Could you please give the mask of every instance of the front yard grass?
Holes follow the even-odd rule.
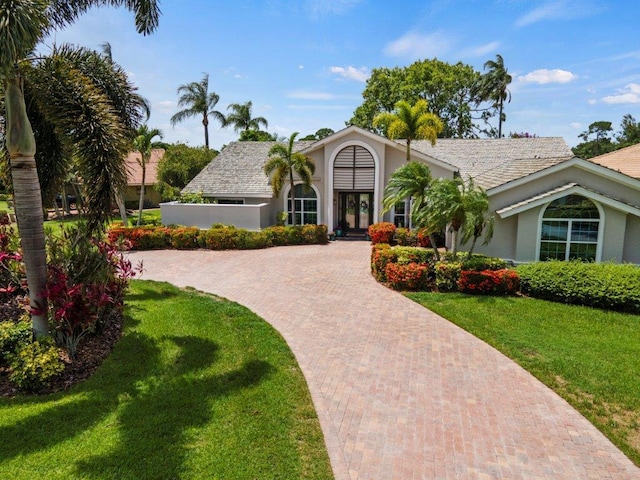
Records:
[[[332,474],[318,420],[303,375],[283,338],[263,320],[245,308],[231,302],[192,291],[184,291],[164,283],[134,281],[128,294],[124,334],[112,353],[92,377],[68,392],[39,397],[0,398],[0,478],[23,479],[113,478],[126,479],[291,479],[295,478],[330,479]]]
[[[483,340],[514,360],[563,397],[596,426],[636,464],[640,466],[640,315],[611,312],[585,307],[567,305],[529,298],[476,296],[460,294],[408,293],[407,296]]]

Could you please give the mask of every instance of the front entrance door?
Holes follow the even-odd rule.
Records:
[[[369,225],[373,223],[373,192],[341,192],[339,195],[339,217],[341,224],[340,226],[347,232],[367,232]]]

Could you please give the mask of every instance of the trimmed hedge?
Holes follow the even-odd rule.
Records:
[[[463,270],[460,273],[460,277],[457,283],[459,291],[465,293],[487,295],[514,295],[519,291],[520,281],[518,274],[514,270],[504,269],[498,270],[485,270],[481,271]]]
[[[640,267],[630,264],[598,263],[589,263],[577,261],[566,262],[562,261],[547,261],[521,265],[516,268],[521,280],[521,291],[528,296],[564,303],[575,304],[634,313],[640,313]]]
[[[275,246],[319,244],[328,244],[328,233],[326,225],[305,225],[301,226],[273,227],[257,232],[240,229],[230,226],[223,226],[215,225],[213,229],[203,230],[193,227],[155,227],[151,226],[133,227],[116,226],[107,231],[108,240],[113,243],[123,242],[127,247],[136,250],[161,249],[190,249],[205,248],[214,250],[247,249],[260,249]]]
[[[387,222],[379,222],[369,226],[368,231],[372,244],[390,244],[393,242],[396,229],[396,227],[393,223]]]

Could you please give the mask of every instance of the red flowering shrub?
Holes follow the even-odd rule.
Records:
[[[168,232],[170,239],[171,247],[177,249],[196,249],[200,247],[200,230],[196,227],[181,227],[173,229],[169,229]]]
[[[460,291],[466,293],[490,295],[508,295],[516,293],[519,289],[520,281],[518,274],[513,270],[505,269],[499,270],[488,270],[478,271],[464,270],[460,272],[460,277],[458,281],[458,287]]]
[[[369,226],[368,233],[371,239],[372,244],[377,244],[382,243],[391,244],[394,238],[396,228],[394,224],[387,222],[379,222]]]
[[[425,248],[429,248],[431,247],[431,243],[428,232],[426,229],[420,229],[417,233],[417,242],[418,246]]]
[[[405,265],[401,265],[396,263],[388,263],[385,270],[387,281],[390,287],[396,290],[425,290],[428,286],[428,266],[423,264],[411,263]]]
[[[109,229],[107,236],[109,242],[113,244],[123,240],[128,241],[131,249],[138,250],[160,249],[169,248],[171,244],[170,229],[166,227],[143,226],[141,227],[120,227],[122,226]]]
[[[397,253],[387,244],[375,244],[372,249],[371,264],[372,273],[376,279],[381,282],[385,282],[387,280],[386,275],[386,265],[397,261]]]

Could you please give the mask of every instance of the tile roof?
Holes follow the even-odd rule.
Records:
[[[201,193],[206,196],[214,196],[219,197],[230,196],[234,197],[244,196],[271,198],[273,194],[267,178],[263,171],[263,167],[268,157],[269,149],[277,142],[264,142],[244,141],[229,143],[182,191],[186,193]],[[310,145],[315,141],[300,141],[295,143],[294,150],[298,151]]]
[[[539,171],[574,157],[573,153],[562,137],[535,137],[529,138],[481,139],[438,139],[434,147],[428,140],[412,141],[412,148],[420,152],[446,162],[458,168],[463,178],[473,177],[476,184],[486,189],[492,188]]]
[[[605,154],[589,159],[590,161],[635,178],[640,178],[640,144],[630,146]]]
[[[140,153],[136,152],[130,152],[125,160],[127,171],[127,185],[132,186],[139,186],[142,182],[142,169],[138,162],[140,158]],[[164,149],[153,149],[152,151],[150,160],[146,163],[145,181],[145,185],[152,185],[157,183],[157,169],[159,161],[163,156],[165,151]]]

